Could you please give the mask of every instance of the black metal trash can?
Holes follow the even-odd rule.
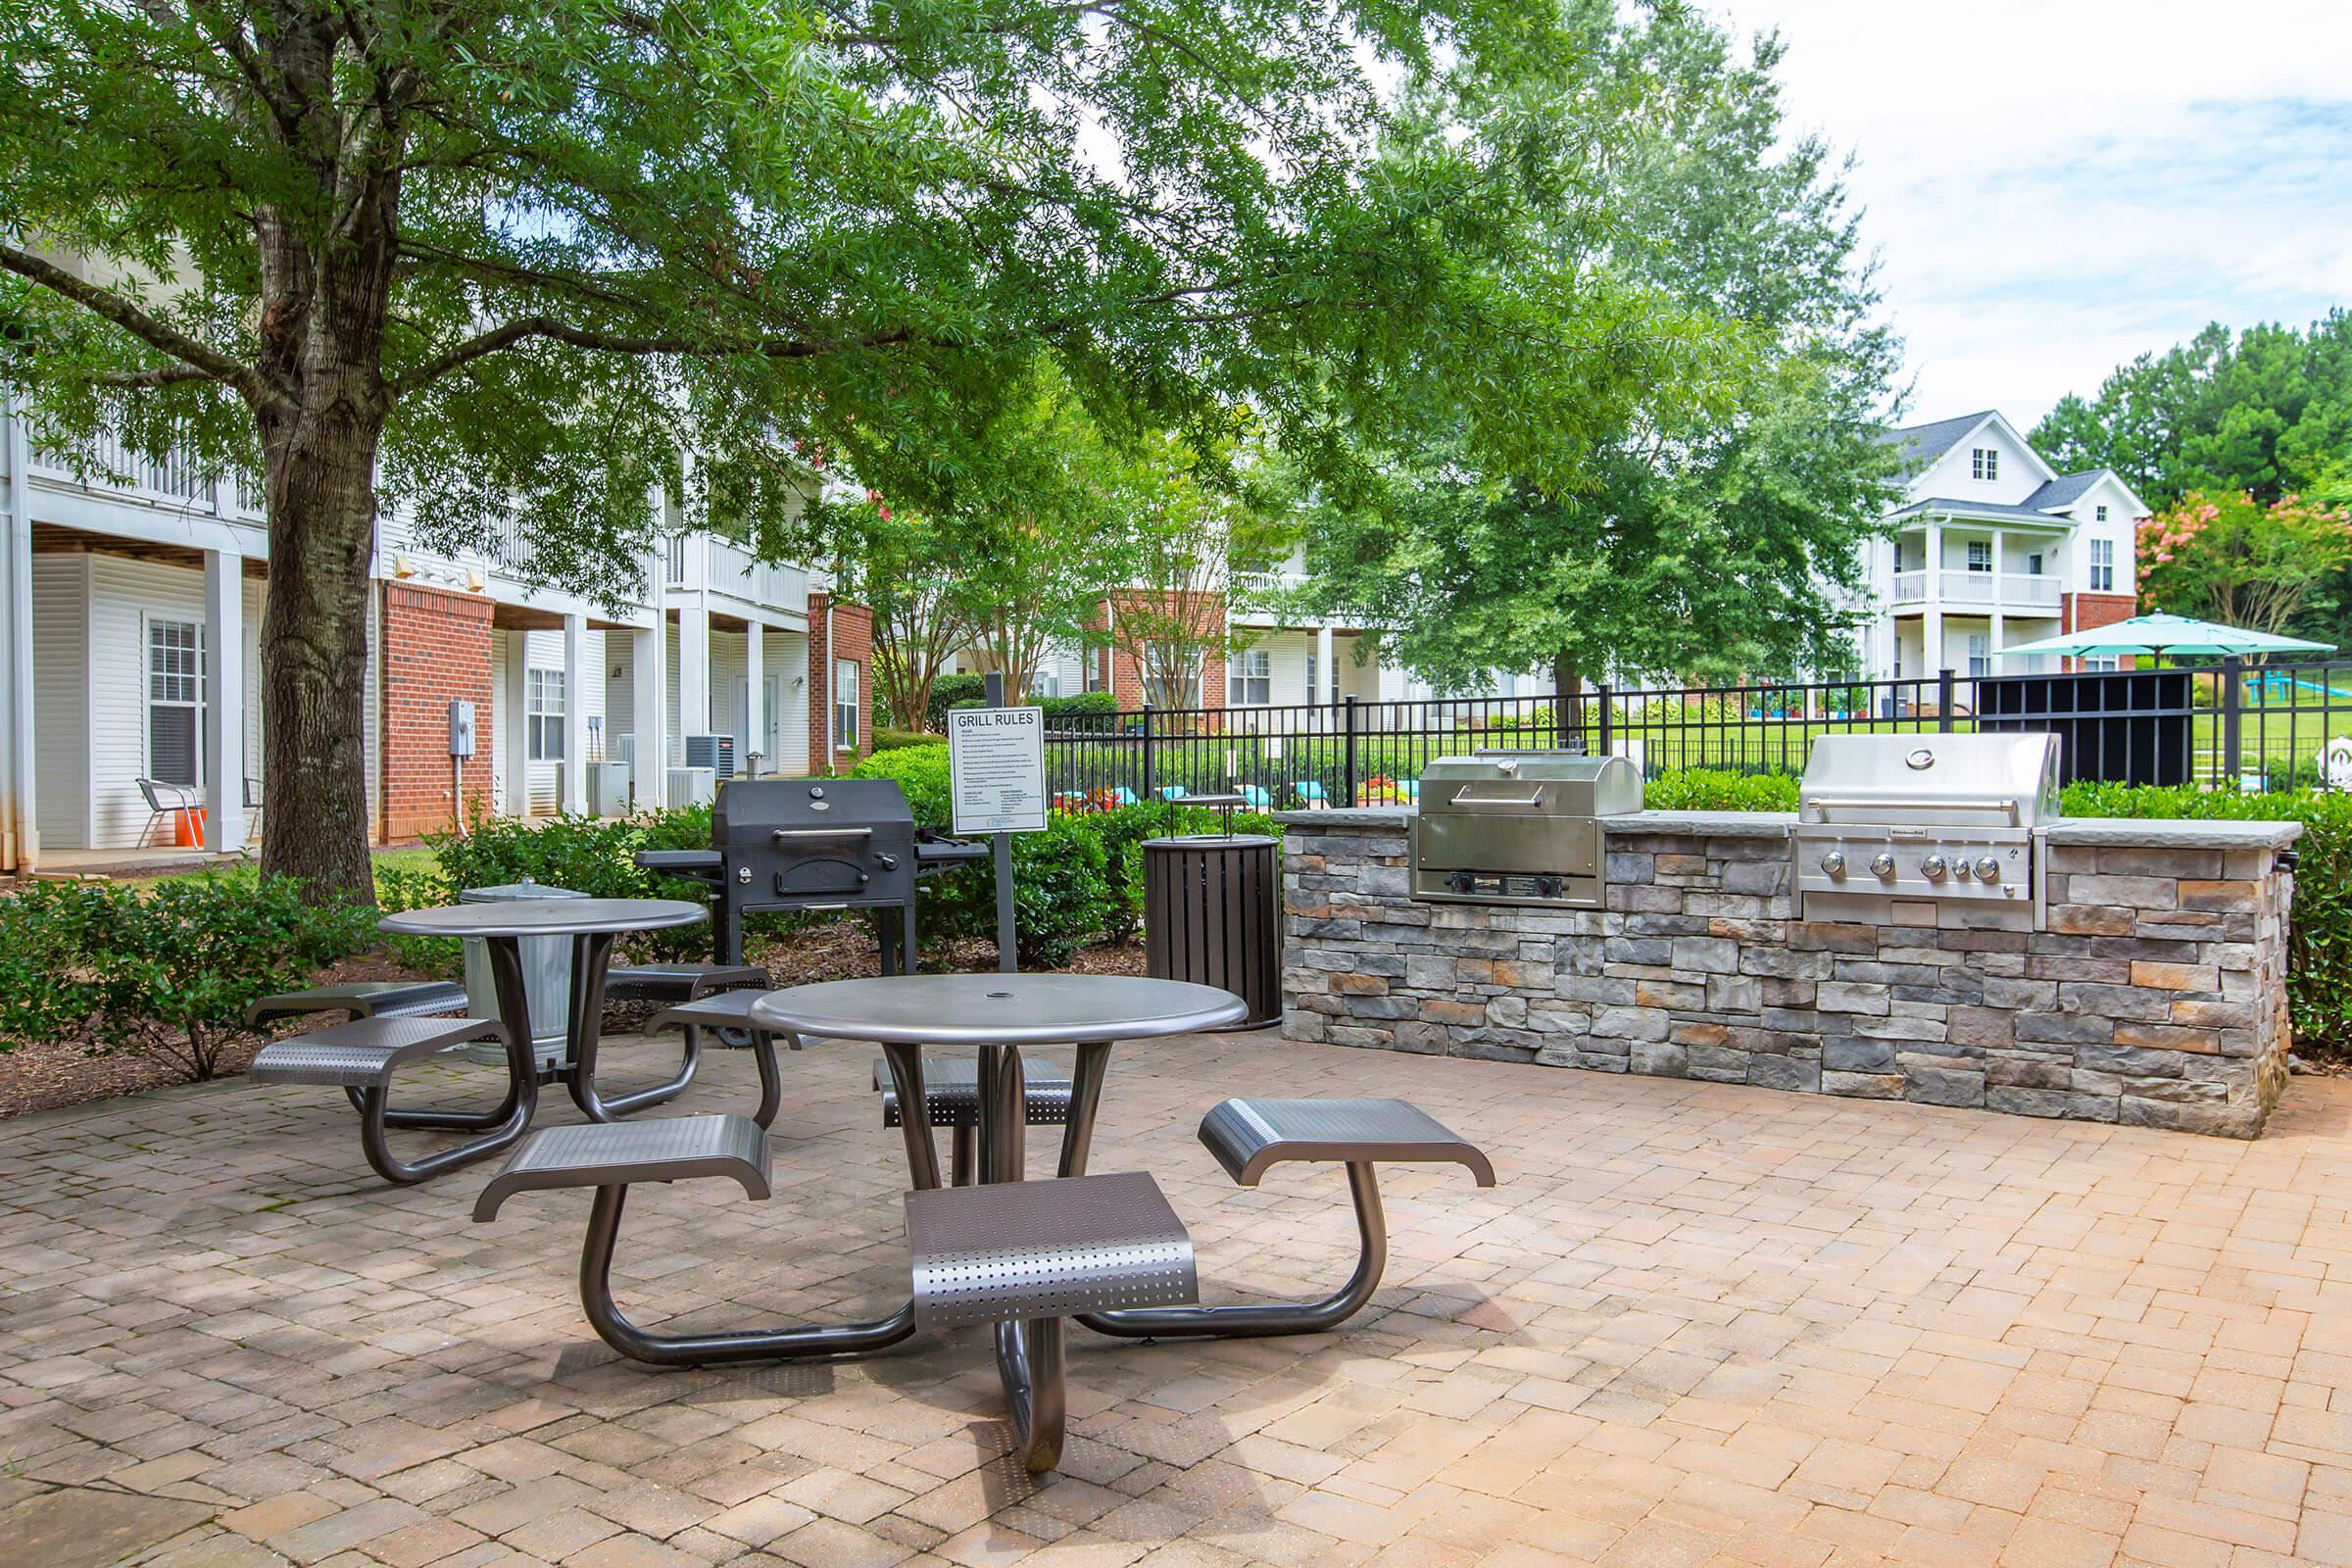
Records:
[[[1197,834],[1150,839],[1141,845],[1145,881],[1144,930],[1148,972],[1151,976],[1204,984],[1231,991],[1246,1003],[1249,1014],[1235,1029],[1260,1028],[1282,1017],[1281,969],[1282,935],[1277,840],[1259,835]]]

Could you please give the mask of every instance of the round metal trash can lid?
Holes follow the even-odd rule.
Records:
[[[544,899],[582,899],[590,896],[578,891],[538,883],[527,876],[514,883],[462,890],[459,895],[460,904],[480,904]]]

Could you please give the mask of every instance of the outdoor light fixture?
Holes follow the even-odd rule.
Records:
[[[479,567],[467,567],[466,574],[466,583],[468,592],[483,592],[486,586],[486,578]]]
[[[416,575],[416,566],[411,558],[404,554],[396,554],[393,561],[393,573],[396,578],[405,580]]]

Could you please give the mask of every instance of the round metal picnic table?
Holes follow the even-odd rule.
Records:
[[[518,1101],[528,1121],[541,1082],[563,1080],[577,1107],[594,1122],[605,1122],[676,1097],[693,1078],[692,1054],[676,1078],[645,1090],[609,1098],[601,1094],[595,1081],[606,983],[613,942],[621,934],[697,924],[710,917],[705,905],[673,900],[589,898],[462,905],[405,911],[381,917],[378,929],[403,935],[482,939],[486,945],[502,1021],[513,1037],[527,1043],[533,1038],[519,946],[521,939],[569,936],[572,940],[566,1062],[526,1076],[516,1071],[503,1113],[511,1114]]]
[[[828,982],[776,991],[760,998],[749,1010],[757,1024],[781,1034],[874,1042],[882,1047],[903,1111],[901,1122],[911,1181],[918,1190],[940,1186],[938,1155],[926,1114],[920,1052],[927,1046],[977,1048],[979,1083],[979,1182],[1015,1182],[1025,1179],[1025,1083],[1019,1056],[1022,1046],[1075,1045],[1071,1106],[1056,1168],[1061,1178],[1085,1175],[1110,1050],[1114,1043],[1222,1030],[1246,1017],[1247,1005],[1233,993],[1193,983],[1124,976],[1003,973],[906,976]],[[1064,1400],[1062,1318],[1053,1317],[997,1324],[996,1354],[1028,1469],[1041,1472],[1056,1464],[1062,1445]],[[913,1328],[913,1302],[892,1318],[849,1327],[905,1338]]]

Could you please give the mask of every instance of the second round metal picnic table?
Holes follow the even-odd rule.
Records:
[[[979,1183],[1019,1183],[1025,1176],[1025,1082],[1020,1054],[1025,1046],[1075,1046],[1071,1102],[1055,1171],[1060,1178],[1085,1176],[1112,1044],[1225,1029],[1247,1016],[1246,1004],[1232,993],[1198,984],[1125,976],[999,974],[913,975],[839,981],[783,989],[760,998],[750,1010],[756,1024],[779,1034],[873,1042],[881,1047],[899,1099],[910,1182],[919,1194],[941,1188],[922,1077],[922,1051],[927,1047],[976,1049],[979,1086]],[[996,1323],[997,1357],[1029,1469],[1046,1470],[1058,1460],[1063,1425],[1062,1318],[1054,1315]],[[976,1247],[1002,1238],[973,1237]]]
[[[397,912],[380,918],[379,930],[403,935],[482,939],[486,945],[502,1022],[519,1046],[513,1055],[514,1081],[509,1093],[533,1107],[540,1081],[560,1078],[584,1116],[602,1123],[675,1097],[685,1086],[690,1069],[675,1080],[625,1095],[603,1096],[596,1079],[606,982],[613,944],[620,935],[703,923],[710,917],[704,905],[677,900],[568,898],[451,906]],[[535,1067],[527,990],[519,944],[524,938],[570,937],[572,944],[566,1060],[549,1072],[525,1071],[525,1064]]]

